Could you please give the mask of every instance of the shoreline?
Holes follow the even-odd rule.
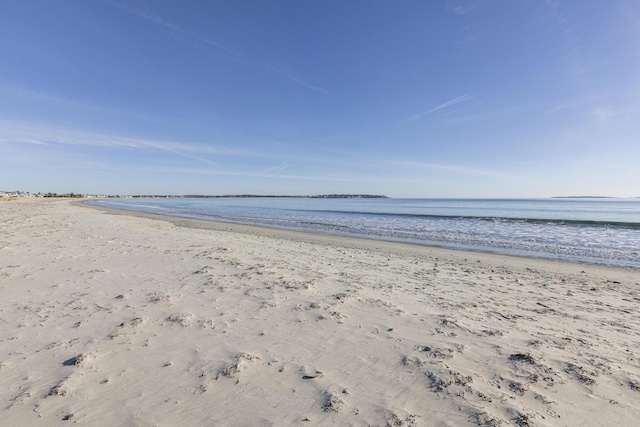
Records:
[[[180,218],[86,205],[70,200],[28,201],[0,204],[0,384],[0,415],[8,425],[56,426],[77,425],[310,425],[479,426],[632,425],[640,416],[640,272],[634,269],[435,248],[420,245],[330,236]]]
[[[425,244],[410,241],[388,240],[373,237],[353,236],[324,233],[316,233],[309,231],[294,230],[258,225],[245,224],[213,220],[192,218],[110,207],[89,204],[84,201],[69,201],[72,203],[117,215],[129,215],[137,217],[165,221],[181,227],[228,231],[249,234],[258,234],[271,237],[279,237],[289,240],[332,245],[344,245],[348,247],[385,248],[386,250],[413,255],[417,255],[422,251],[442,251],[442,256],[457,254],[463,258],[480,257],[491,257],[512,259],[512,261],[570,264],[585,266],[594,266],[606,268],[640,271],[640,266],[636,267],[586,261],[582,260],[569,260],[525,254],[513,254],[481,249],[463,248],[454,248],[443,245]]]

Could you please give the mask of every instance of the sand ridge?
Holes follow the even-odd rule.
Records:
[[[421,426],[444,425],[631,425],[640,418],[640,271],[339,238],[183,220],[158,220],[149,215],[114,215],[61,200],[26,200],[0,204],[0,385],[0,417],[6,425],[123,425],[146,426],[199,425],[358,425]]]

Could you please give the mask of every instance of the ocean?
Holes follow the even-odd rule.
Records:
[[[556,199],[468,199],[320,198],[122,198],[118,199],[94,199],[87,202],[94,205],[183,217],[256,225],[318,233],[397,241],[451,248],[640,268],[640,199],[578,198]]]

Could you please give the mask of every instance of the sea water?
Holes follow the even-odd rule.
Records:
[[[465,199],[324,198],[124,198],[120,199],[97,199],[87,202],[96,205],[183,217],[257,225],[319,233],[399,241],[452,248],[483,251],[640,268],[640,199],[509,199],[505,200]]]

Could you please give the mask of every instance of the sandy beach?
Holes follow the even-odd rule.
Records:
[[[638,425],[640,413],[640,270],[440,249],[404,244],[326,236],[101,209],[66,200],[32,200],[0,202],[0,426],[110,425],[145,426],[281,426],[344,425],[367,426],[567,426]]]

